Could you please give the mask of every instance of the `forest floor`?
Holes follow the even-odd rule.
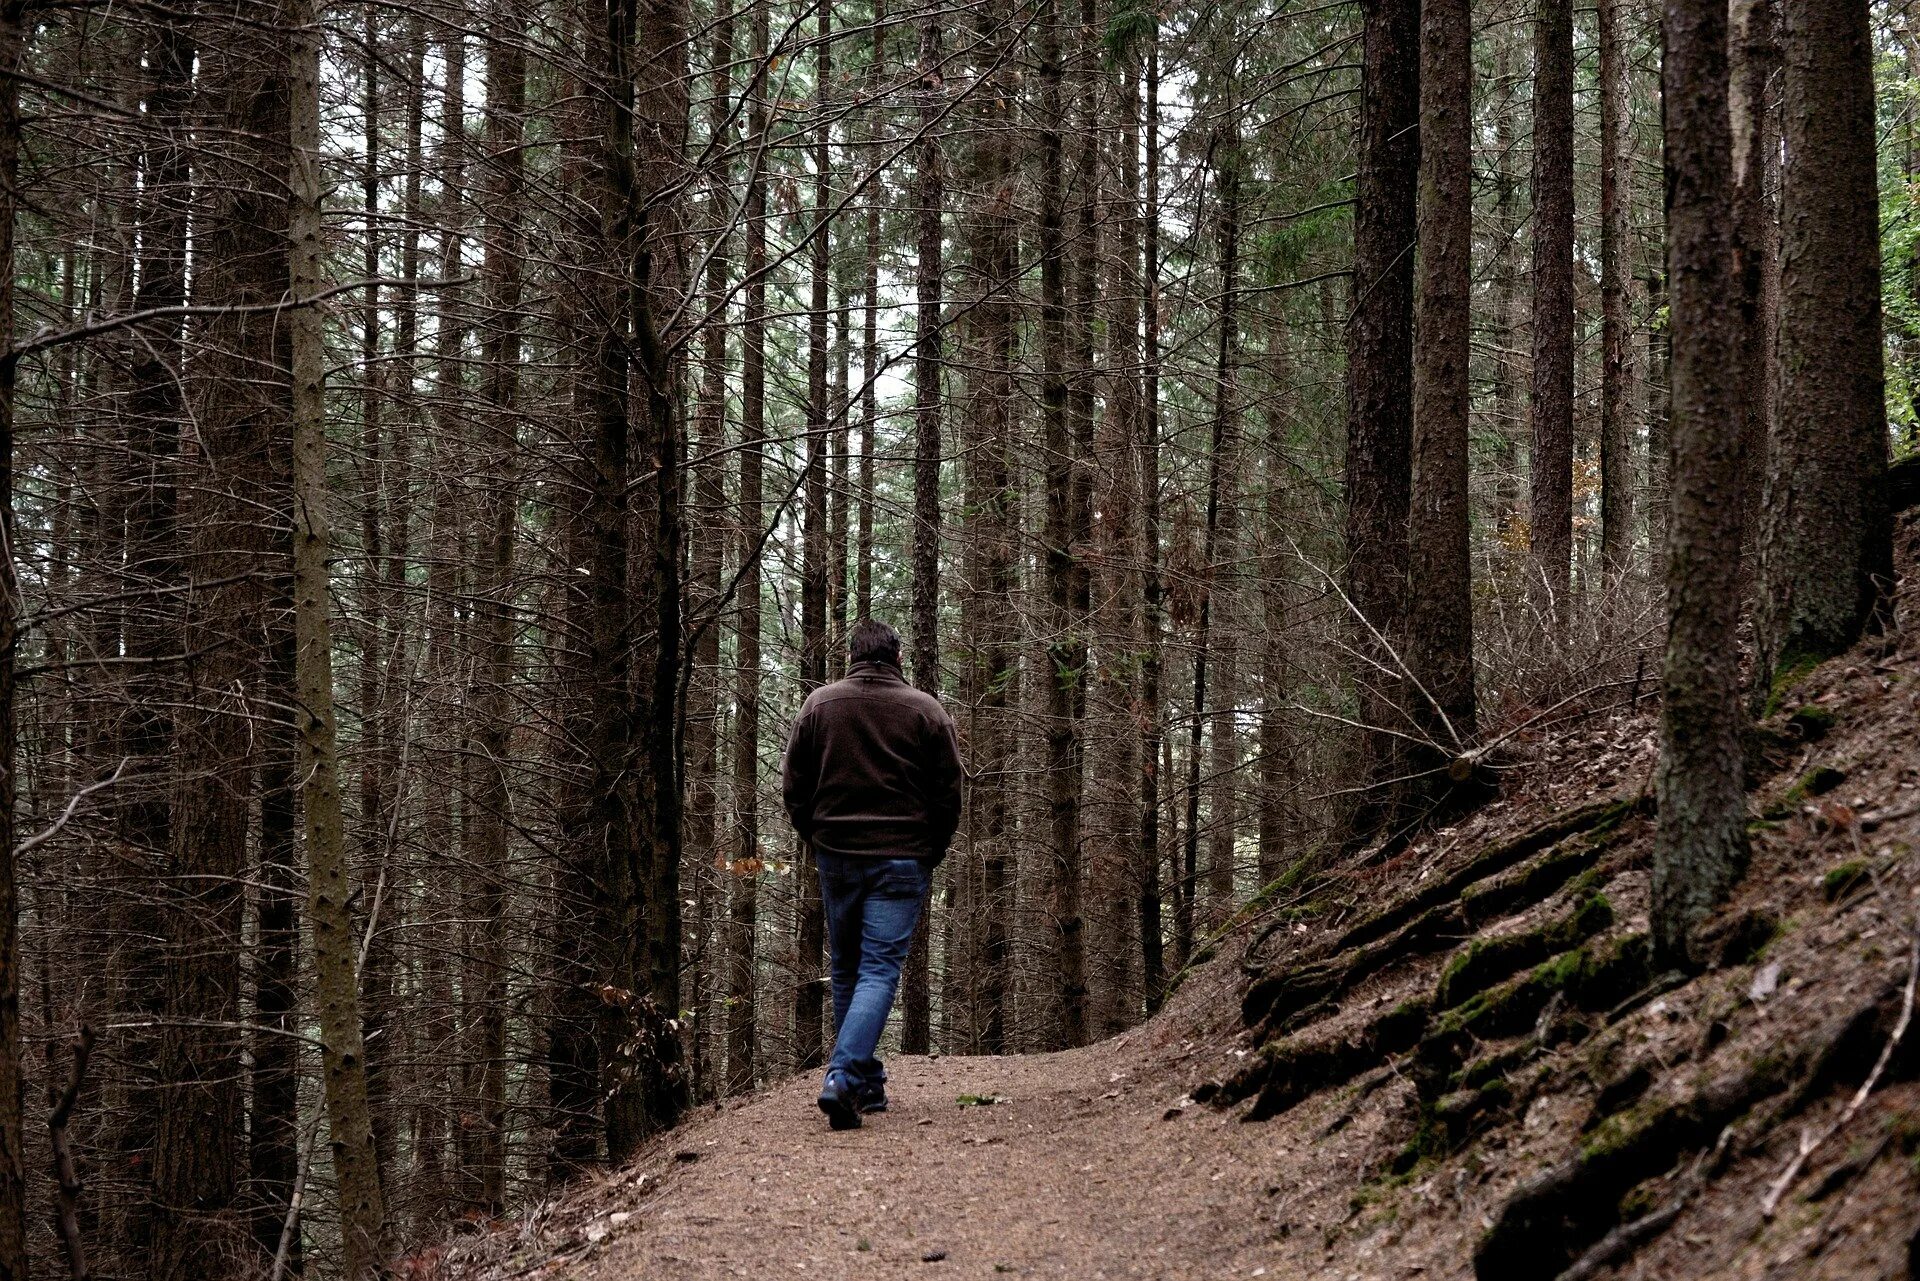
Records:
[[[1516,745],[1501,798],[1465,821],[1325,887],[1251,908],[1153,1021],[1111,1040],[1056,1055],[894,1060],[893,1110],[853,1132],[831,1133],[814,1107],[811,1075],[702,1112],[635,1163],[508,1222],[412,1257],[415,1275],[445,1281],[779,1277],[1365,1278],[1472,1277],[1476,1251],[1510,1250],[1481,1260],[1481,1276],[1700,1278],[1906,1277],[1920,1211],[1920,1027],[1910,1032],[1920,934],[1920,531],[1911,512],[1901,531],[1904,578],[1896,628],[1788,688],[1756,745],[1752,868],[1704,932],[1716,961],[1691,979],[1638,974],[1620,991],[1604,984],[1645,944],[1655,726],[1648,708],[1607,715]],[[1621,802],[1587,833],[1534,843],[1502,864],[1488,858],[1572,809]],[[1250,984],[1320,984],[1298,1012],[1241,1010]],[[1475,902],[1466,930],[1420,930]],[[1411,1010],[1417,1036],[1394,1039]]]

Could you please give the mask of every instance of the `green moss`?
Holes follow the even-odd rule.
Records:
[[[1763,717],[1770,717],[1778,713],[1790,691],[1805,680],[1820,664],[1825,656],[1803,651],[1790,651],[1781,656],[1776,664]]]
[[[1617,937],[1592,957],[1589,965],[1578,977],[1572,996],[1579,1007],[1588,1010],[1601,1010],[1609,1008],[1640,990],[1652,976],[1652,955],[1650,938],[1642,932]]]
[[[1475,941],[1448,963],[1437,982],[1435,1008],[1446,1009],[1464,1002],[1493,983],[1543,959],[1570,948],[1611,926],[1614,918],[1611,904],[1603,894],[1593,893],[1581,899],[1568,914],[1533,931]]]
[[[1834,727],[1837,722],[1837,714],[1830,709],[1816,704],[1808,703],[1796,708],[1787,719],[1788,726],[1797,732],[1803,741],[1811,742],[1823,739]]]
[[[1504,1085],[1508,1074],[1521,1066],[1539,1050],[1539,1043],[1532,1037],[1509,1049],[1482,1056],[1470,1062],[1457,1073],[1451,1083],[1455,1088],[1478,1089],[1498,1080]]]
[[[1649,1183],[1642,1183],[1629,1191],[1619,1202],[1618,1213],[1620,1220],[1624,1223],[1631,1222],[1653,1211],[1659,1205],[1657,1193]]]
[[[1579,1158],[1584,1162],[1592,1162],[1627,1148],[1637,1141],[1657,1116],[1659,1109],[1645,1104],[1640,1104],[1606,1117],[1581,1145]]]
[[[1537,986],[1544,985],[1548,991],[1563,989],[1575,981],[1588,968],[1589,958],[1584,948],[1562,954],[1534,969],[1529,981]]]
[[[1527,1029],[1556,992],[1565,990],[1579,983],[1592,967],[1592,959],[1584,946],[1554,956],[1518,978],[1474,996],[1441,1017],[1431,1029],[1434,1036],[1466,1032],[1482,1038],[1510,1036]]]
[[[1846,772],[1828,765],[1820,765],[1808,770],[1764,810],[1763,817],[1776,820],[1786,819],[1794,815],[1809,798],[1824,795],[1834,790],[1844,782],[1847,776]]]
[[[1571,894],[1577,897],[1584,897],[1598,891],[1608,881],[1608,873],[1597,867],[1589,869],[1576,879],[1569,888]]]
[[[1265,885],[1247,904],[1246,911],[1257,912],[1278,899],[1280,895],[1303,884],[1319,867],[1322,857],[1321,852],[1316,850],[1297,860],[1280,875]]]
[[[1389,1161],[1387,1185],[1397,1187],[1413,1180],[1422,1169],[1430,1166],[1447,1153],[1449,1148],[1445,1127],[1429,1107],[1423,1107],[1413,1136]]]
[[[1822,877],[1822,891],[1828,902],[1835,902],[1863,884],[1868,878],[1870,866],[1866,860],[1857,859],[1844,862],[1828,870]]]

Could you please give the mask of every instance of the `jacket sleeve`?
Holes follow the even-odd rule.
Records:
[[[811,716],[804,706],[792,729],[782,765],[783,804],[793,826],[803,841],[811,842],[815,794],[817,786],[819,764],[813,739]]]
[[[960,758],[956,726],[943,707],[937,714],[928,755],[931,766],[929,793],[929,824],[935,850],[944,853],[958,827],[963,807],[963,769]]]

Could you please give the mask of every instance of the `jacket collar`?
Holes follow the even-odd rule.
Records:
[[[900,665],[878,661],[864,661],[851,665],[848,672],[849,677],[888,679],[899,681],[904,681],[903,671]]]

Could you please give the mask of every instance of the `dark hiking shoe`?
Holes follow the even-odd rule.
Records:
[[[837,1131],[859,1128],[861,1124],[861,1108],[856,1093],[847,1080],[844,1073],[836,1070],[828,1073],[818,1099],[818,1105],[828,1118],[831,1129]]]
[[[856,1103],[861,1113],[883,1113],[888,1111],[888,1100],[883,1080],[861,1082],[855,1091]]]

